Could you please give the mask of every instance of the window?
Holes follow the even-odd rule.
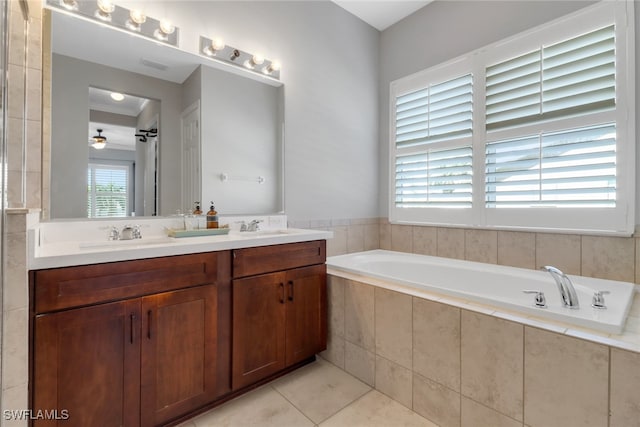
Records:
[[[634,180],[635,158],[633,49],[633,5],[628,2],[603,2],[535,29],[391,84],[391,186],[390,221],[398,223],[425,223],[437,225],[470,226],[619,234],[631,234],[634,227]]]
[[[89,164],[88,173],[88,218],[105,217],[120,217],[127,216],[129,209],[128,203],[129,195],[129,167],[116,165]]]

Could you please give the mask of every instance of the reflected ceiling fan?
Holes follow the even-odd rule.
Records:
[[[148,138],[152,138],[157,136],[158,135],[157,128],[152,128],[147,130],[143,129],[141,129],[137,132],[141,132],[134,135],[139,138],[139,142],[147,143]]]
[[[102,135],[103,130],[101,129],[97,129],[98,134],[92,137],[90,141],[93,148],[100,150],[105,148],[107,139],[106,136]]]

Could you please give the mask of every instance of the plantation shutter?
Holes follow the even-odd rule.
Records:
[[[486,129],[489,131],[502,128],[614,108],[615,104],[615,27],[612,25],[499,63],[486,68]]]
[[[90,164],[88,170],[88,217],[92,218],[99,217],[122,217],[127,215],[128,209],[128,166]]]
[[[585,208],[596,207],[615,207],[616,199],[616,129],[614,123],[560,132],[542,134],[503,141],[490,142],[486,147],[486,206],[491,208],[502,207],[544,206]]]
[[[424,207],[431,206],[457,208],[455,207],[471,207],[472,197],[472,152],[471,147],[463,147],[458,149],[444,150],[396,157],[396,198],[395,202],[397,207]]]
[[[397,97],[396,104],[395,143],[398,148],[408,147],[468,136],[472,133],[472,78],[471,73],[458,78],[434,85]]]
[[[395,173],[395,205],[400,208],[417,207],[470,207],[472,199],[472,150],[470,144],[470,138],[472,134],[472,116],[473,98],[471,73],[453,79],[424,87],[396,98],[395,135],[396,154]]]

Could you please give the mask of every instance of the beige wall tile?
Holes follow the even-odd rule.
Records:
[[[535,269],[535,233],[504,231],[498,231],[498,264],[524,268]]]
[[[525,387],[524,422],[532,427],[564,427],[568,426],[597,427],[607,426],[608,420],[609,349],[605,346],[525,326],[525,350],[524,362],[525,366],[524,383]]]
[[[26,208],[39,208],[41,205],[41,181],[42,177],[40,172],[26,172]]]
[[[347,226],[337,226],[329,228],[330,231],[333,231],[334,235],[332,239],[327,239],[327,256],[332,256],[346,254],[347,252]]]
[[[413,297],[413,371],[427,378],[442,384],[455,391],[460,391],[460,309],[443,304]]]
[[[640,425],[640,354],[613,348],[611,349],[610,388],[610,422],[609,427],[619,427],[636,426]]]
[[[23,157],[23,142],[24,122],[22,119],[14,118],[8,118],[6,126],[7,134],[7,145],[6,143],[7,151],[6,155],[8,161],[7,166],[9,171],[22,171]]]
[[[411,253],[413,249],[412,244],[413,239],[412,234],[413,227],[411,226],[392,224],[391,227],[391,250]]]
[[[21,65],[8,64],[8,72],[12,77],[8,82],[8,96],[7,117],[12,118],[19,118],[21,119],[25,117],[25,98],[24,94],[25,84],[24,76],[25,70]]]
[[[42,69],[42,20],[33,16],[32,17],[28,29],[27,63],[27,67],[37,69]],[[37,7],[37,11],[41,11],[41,7]]]
[[[536,236],[536,259],[535,268],[539,268],[546,265],[552,265],[567,274],[581,275],[581,236],[577,235],[550,234],[544,233],[538,233]]]
[[[26,120],[26,139],[27,149],[26,170],[30,172],[40,172],[41,170],[42,159],[41,150],[42,145],[41,142],[41,123],[38,121]]]
[[[495,264],[497,263],[497,232],[492,230],[482,230],[470,229],[465,231],[465,260]]]
[[[413,410],[424,417],[442,427],[456,427],[460,426],[460,416],[461,412],[460,403],[460,394],[442,385],[420,376],[414,374],[413,379]]]
[[[4,331],[3,340],[3,362],[6,368],[2,370],[2,388],[9,388],[16,387],[28,382],[29,373],[28,366],[29,341],[28,308],[24,307],[16,310],[5,311],[3,318],[3,327]],[[27,409],[25,407],[14,409]]]
[[[380,247],[380,230],[379,224],[375,223],[376,224],[366,224],[363,226],[364,236],[364,246],[363,250],[367,251],[381,248]]]
[[[319,354],[324,359],[330,362],[341,369],[345,369],[345,339],[332,334],[328,334],[327,341],[327,349]]]
[[[4,294],[3,310],[13,310],[28,307],[29,293],[27,266],[27,246],[25,233],[6,233],[6,262]]]
[[[42,105],[42,100],[41,96],[42,90],[42,70],[31,68],[26,68],[26,82],[27,86],[26,99],[26,118],[30,120],[41,121]]]
[[[640,238],[636,238],[635,241],[635,256],[636,254],[635,261],[635,283],[640,283]]]
[[[437,228],[433,227],[419,226],[413,226],[413,253],[426,255],[437,256]]]
[[[25,49],[25,30],[24,19],[22,13],[19,8],[12,8],[9,13],[8,19],[9,23],[8,34],[9,38],[8,55],[8,63],[16,65],[24,65]],[[11,1],[10,4],[19,4],[19,1]]]
[[[485,315],[475,313],[462,309],[461,348],[461,394],[515,419],[522,420],[523,402],[523,325]]]
[[[350,253],[356,252],[360,252],[364,250],[364,225],[349,225],[347,228],[347,252]]]
[[[380,234],[379,237],[380,249],[391,250],[391,224],[387,223],[381,223],[379,226],[379,230]]]
[[[389,291],[381,288],[375,288],[375,350],[377,354],[403,366],[411,370],[412,364],[412,297],[398,292]]]
[[[345,287],[346,279],[337,276],[329,275],[327,277],[328,322],[328,332],[340,337],[344,337],[345,329],[345,319],[344,315],[345,311]]]
[[[365,349],[350,343],[351,342],[345,342],[345,371],[349,373],[372,387],[375,387],[375,363],[376,361],[375,354]]]
[[[464,259],[465,253],[465,229],[447,228],[437,228],[437,255],[443,257],[460,259]]]
[[[634,281],[635,277],[635,240],[631,238],[592,236],[582,236],[582,274],[583,276],[625,281]]]
[[[461,427],[522,427],[522,422],[517,421],[463,396],[461,404]]]
[[[352,343],[371,351],[375,351],[374,314],[374,287],[367,285],[351,281],[347,281],[345,289],[345,338]]]
[[[412,408],[412,371],[406,368],[377,355],[376,360],[375,387],[377,390],[385,394],[394,400],[409,408]]]
[[[29,408],[28,389],[28,384],[25,380],[24,384],[14,387],[2,389],[2,410],[23,410]],[[14,419],[16,420],[3,420],[2,425],[4,427],[26,427],[29,425],[27,420]]]

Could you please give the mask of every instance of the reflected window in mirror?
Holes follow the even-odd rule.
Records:
[[[90,164],[88,168],[88,192],[87,209],[89,218],[116,217],[122,217],[130,215],[130,205],[129,200],[131,196],[131,186],[129,185],[130,169],[127,165],[103,164]]]

